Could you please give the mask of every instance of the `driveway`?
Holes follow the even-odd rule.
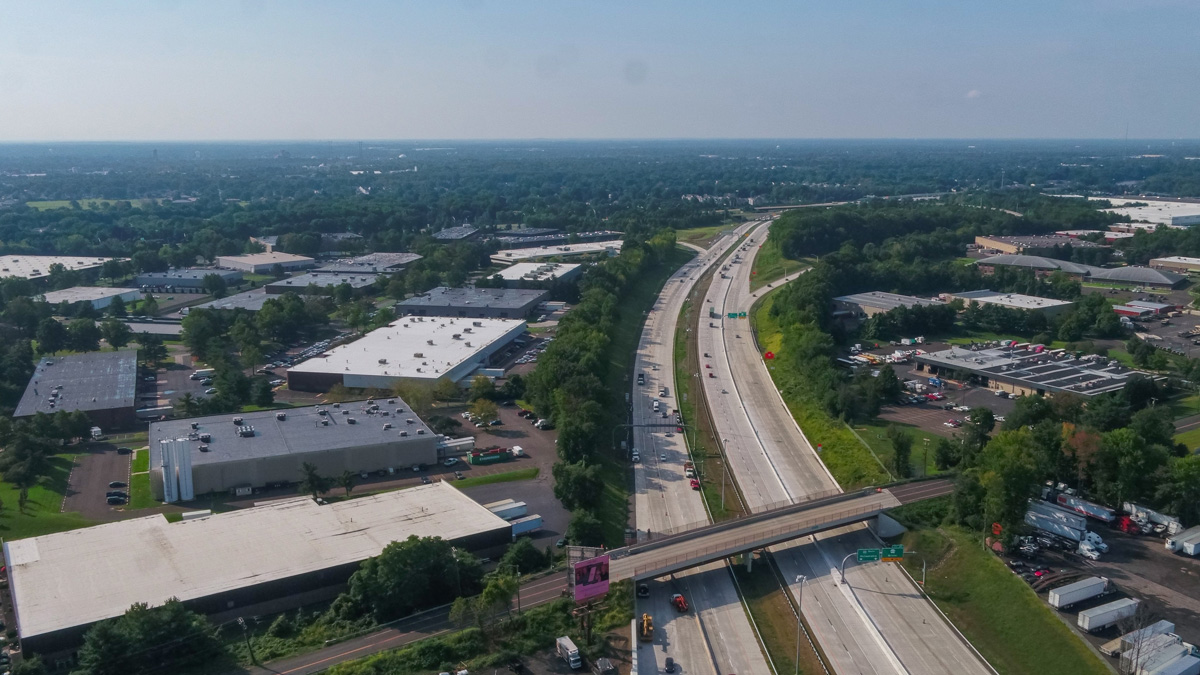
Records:
[[[90,520],[107,521],[115,519],[118,508],[107,504],[108,483],[119,480],[129,485],[132,455],[119,455],[115,446],[107,443],[90,443],[76,459],[69,477],[63,505],[63,512],[77,511]],[[119,488],[128,494],[129,488]]]

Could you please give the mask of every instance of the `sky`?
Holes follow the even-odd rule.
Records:
[[[345,0],[279,2],[248,0],[74,2],[7,0],[0,15],[0,141],[718,138],[1192,138],[1200,137],[1200,3],[1195,0],[1082,0],[774,2],[431,0],[424,2]]]

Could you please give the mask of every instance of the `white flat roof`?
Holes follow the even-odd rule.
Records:
[[[590,242],[531,248],[524,248],[499,251],[491,256],[492,260],[497,262],[518,261],[545,257],[568,256],[603,252],[609,249],[619,252],[624,242],[620,240],[599,242]]]
[[[0,256],[0,277],[18,276],[28,279],[42,278],[48,276],[51,265],[60,264],[70,271],[89,269],[98,267],[111,258],[97,257],[67,256],[13,255]]]
[[[290,368],[289,372],[335,373],[345,375],[376,376],[402,378],[438,378],[470,359],[493,343],[525,330],[525,321],[512,319],[482,319],[409,316],[373,331],[356,341],[338,347]]]
[[[45,302],[52,304],[57,304],[65,301],[71,303],[85,301],[89,302],[119,296],[129,297],[130,295],[141,296],[141,291],[137,289],[112,287],[92,287],[80,286],[61,290],[48,292],[43,295]]]
[[[174,523],[156,515],[4,543],[21,637],[44,634],[121,615],[134,603],[144,602],[156,607],[172,597],[190,600],[355,562],[378,555],[387,544],[415,535],[454,540],[508,527],[507,523],[444,481],[320,506],[306,496],[281,500],[250,508]]]
[[[265,252],[261,253],[247,254],[231,256],[218,256],[218,261],[231,261],[242,262],[254,265],[259,265],[294,262],[312,262],[313,258],[297,255],[279,252]]]
[[[1158,263],[1172,263],[1192,265],[1200,265],[1200,258],[1181,256],[1169,256],[1165,257],[1156,258],[1150,261],[1151,264]]]
[[[552,262],[544,263],[527,262],[515,264],[491,276],[498,276],[507,281],[519,281],[527,278],[532,281],[554,280],[566,275],[581,267],[579,264],[557,263]]]
[[[1018,309],[1042,309],[1054,307],[1068,306],[1074,304],[1068,301],[1018,294],[988,291],[974,291],[951,294],[955,297],[963,299],[968,304],[973,301],[982,304],[996,304]]]
[[[1200,219],[1200,203],[1159,200],[1148,198],[1129,199],[1117,198],[1106,198],[1115,208],[1105,210],[1129,216],[1132,220],[1153,223],[1170,224],[1172,218],[1191,216]],[[1147,206],[1125,206],[1142,202]]]

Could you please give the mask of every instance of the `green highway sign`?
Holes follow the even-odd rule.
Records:
[[[858,549],[857,554],[857,562],[861,563],[870,562],[878,562],[881,558],[881,549]]]
[[[904,545],[896,545],[889,547],[885,547],[881,549],[881,557],[884,562],[901,562],[904,554]]]
[[[745,312],[741,312],[738,314],[738,318],[745,318],[747,317],[747,313]]]
[[[729,312],[727,316],[732,319],[736,319],[737,317],[737,313],[735,312]]]

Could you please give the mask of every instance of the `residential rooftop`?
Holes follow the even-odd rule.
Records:
[[[437,379],[476,357],[495,342],[513,338],[525,330],[525,321],[513,319],[481,319],[438,317],[405,317],[369,333],[355,341],[338,347],[290,368],[289,373],[322,373],[397,378]]]
[[[51,414],[57,411],[91,411],[133,407],[136,399],[137,350],[91,352],[59,357],[45,357],[39,360],[23,395],[14,412],[14,417],[28,416],[39,412]]]
[[[67,271],[76,271],[96,268],[112,258],[98,257],[67,256],[18,255],[5,255],[0,257],[0,277],[20,277],[32,280],[49,276],[51,265],[62,265]]]
[[[400,310],[419,307],[436,308],[471,308],[482,307],[517,310],[522,309],[546,295],[547,291],[541,290],[506,288],[459,288],[437,287],[423,294],[417,295],[397,303],[396,307]]]
[[[211,440],[202,442],[209,449],[192,453],[192,465],[196,466],[308,453],[389,443],[394,444],[415,441],[423,437],[430,438],[435,435],[401,398],[392,397],[375,401],[379,411],[368,412],[369,404],[365,401],[303,407],[170,420],[150,423],[149,440],[151,466],[161,465],[159,441],[187,438],[198,448],[202,443],[200,435],[209,433]],[[243,436],[238,427],[253,427],[253,435]],[[277,419],[277,413],[286,413],[284,420]],[[236,416],[242,420],[240,425],[233,421]]]
[[[414,536],[435,536],[452,541],[508,529],[508,524],[446,482],[436,483],[321,505],[306,497],[283,499],[248,508],[172,523],[160,514],[4,543],[20,635],[26,638],[84,625],[123,614],[134,602],[158,606],[173,598],[188,601],[352,564],[380,554],[388,544]]]

